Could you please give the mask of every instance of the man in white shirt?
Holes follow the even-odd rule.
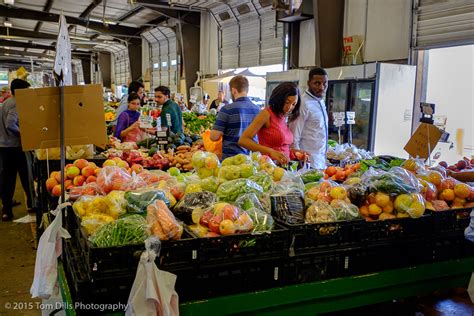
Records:
[[[328,85],[328,76],[326,71],[322,68],[314,68],[309,73],[309,78],[307,83],[308,89],[303,93],[299,117],[289,125],[294,137],[293,148],[305,151],[310,155],[309,160],[312,168],[323,169],[326,167],[326,158],[328,134],[328,119],[326,107],[323,98],[326,92]]]

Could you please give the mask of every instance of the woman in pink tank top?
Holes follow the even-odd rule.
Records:
[[[268,102],[268,106],[258,114],[241,136],[239,140],[239,145],[252,151],[258,151],[265,155],[267,155],[281,164],[285,164],[289,161],[290,153],[290,147],[293,141],[293,135],[287,124],[299,116],[300,102],[300,97],[298,88],[296,84],[291,82],[284,82],[275,87]],[[257,134],[259,143],[255,143],[252,139]]]

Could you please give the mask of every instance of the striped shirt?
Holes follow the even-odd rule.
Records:
[[[248,97],[242,97],[237,99],[231,104],[225,105],[219,112],[215,123],[212,129],[223,132],[223,141],[222,145],[223,151],[222,159],[242,153],[245,154],[249,154],[248,150],[238,145],[238,142],[240,137],[244,131],[250,124],[260,111],[259,107],[252,103]],[[257,141],[257,137],[255,137],[253,141]]]

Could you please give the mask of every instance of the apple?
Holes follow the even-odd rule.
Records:
[[[86,167],[88,166],[89,162],[87,160],[83,159],[78,159],[73,162],[74,166],[75,166],[81,170]]]
[[[118,162],[117,161],[117,166],[123,169],[128,169],[129,167],[129,166],[128,162],[122,160]]]
[[[441,166],[445,168],[449,167],[448,166],[447,162],[446,161],[442,161],[438,164]]]
[[[222,216],[216,215],[215,215],[210,219],[209,224],[209,229],[213,232],[218,233],[220,232],[219,228],[220,224],[222,221]]]
[[[180,171],[179,169],[175,167],[171,167],[168,171],[168,173],[172,176],[176,176],[180,175]]]
[[[193,154],[192,159],[192,166],[195,168],[201,168],[205,166],[205,164],[206,154],[202,151],[197,151]]]
[[[197,172],[198,176],[202,179],[204,179],[213,176],[214,173],[212,169],[203,168],[199,168]]]
[[[395,199],[394,204],[394,208],[399,212],[406,212],[409,208],[410,206],[413,202],[413,198],[411,195],[407,194],[399,194]]]
[[[142,165],[138,164],[134,164],[131,166],[131,170],[137,174],[141,173],[144,169]]]
[[[114,166],[118,165],[115,163],[117,162],[111,159],[109,159],[105,161],[102,165],[103,167],[110,166]]]
[[[79,168],[75,166],[71,166],[65,170],[66,172],[66,176],[71,179],[73,179],[81,173],[79,172],[81,172]]]
[[[79,175],[75,177],[74,176],[73,183],[76,186],[82,186],[86,180],[85,176]]]
[[[241,165],[240,166],[240,177],[245,178],[247,178],[255,174],[256,172],[256,168],[251,164],[243,164]]]
[[[210,210],[206,210],[202,215],[199,221],[200,225],[204,226],[205,227],[209,227],[209,223],[211,219],[214,215],[212,211]]]
[[[85,167],[81,170],[81,175],[85,177],[86,178],[87,178],[94,175],[95,173],[95,169],[93,168],[94,167],[89,165]]]
[[[216,177],[211,176],[211,177],[204,178],[200,183],[201,186],[203,190],[204,190],[215,193],[217,191],[218,187],[218,182]]]
[[[468,198],[470,194],[471,188],[470,186],[464,183],[457,183],[454,188],[454,192],[456,196],[462,199]]]
[[[62,185],[58,184],[54,186],[51,193],[52,193],[52,195],[57,197],[61,195],[61,186]]]
[[[466,168],[468,164],[465,160],[461,160],[457,162],[456,167],[460,170],[462,170]]]
[[[431,189],[432,188],[427,187],[424,196],[425,194],[425,198],[427,201],[431,201],[436,199],[437,198],[435,190]]]
[[[241,165],[247,163],[249,163],[251,161],[250,157],[244,154],[237,154],[237,155],[233,157],[233,163],[236,165]]]
[[[223,219],[234,221],[238,218],[239,214],[238,208],[230,204],[228,204],[223,207],[222,212]]]
[[[229,205],[231,206],[233,206],[228,203],[224,202],[219,202],[215,204],[213,208],[213,213],[216,215],[220,215],[222,214],[225,207]]]
[[[285,173],[285,170],[283,168],[279,167],[278,167],[274,169],[273,176],[273,180],[276,181],[280,181],[283,177]]]
[[[338,186],[331,188],[329,192],[330,197],[334,199],[340,199],[342,200],[346,198],[347,196],[347,192],[345,188],[341,186]]]
[[[103,168],[97,168],[95,169],[94,170],[94,174],[97,178],[98,177],[102,169]]]
[[[220,234],[225,235],[230,235],[235,233],[236,229],[234,224],[232,220],[228,219],[225,219],[220,222],[219,229]]]
[[[113,162],[114,160],[116,164],[117,164],[122,161],[124,161],[119,157],[116,157],[112,158]]]
[[[225,159],[224,159],[221,164],[221,166],[229,166],[234,165],[234,157],[229,157]]]
[[[447,201],[452,201],[454,200],[456,196],[454,190],[452,189],[445,189],[439,194],[439,198],[444,200]]]
[[[46,187],[49,192],[51,192],[54,186],[58,185],[58,181],[53,177],[46,179]]]
[[[218,158],[214,155],[209,155],[205,160],[205,167],[208,169],[212,169],[210,170],[217,168],[219,163]]]
[[[87,177],[86,182],[87,183],[96,182],[97,178],[95,176],[91,175],[92,176]]]

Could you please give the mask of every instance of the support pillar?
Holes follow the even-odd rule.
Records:
[[[100,51],[98,60],[100,67],[101,74],[103,85],[104,87],[111,88],[111,54],[107,52],[101,52]]]

